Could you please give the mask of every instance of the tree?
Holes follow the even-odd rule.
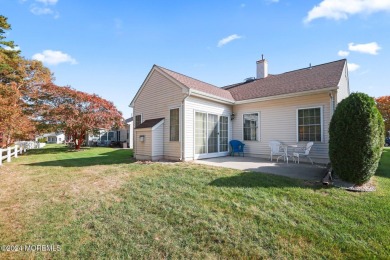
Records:
[[[41,85],[51,82],[53,78],[49,69],[43,66],[42,62],[31,60],[27,60],[20,56],[20,50],[17,50],[16,46],[13,41],[6,41],[5,32],[11,29],[6,17],[0,15],[0,131],[2,138],[1,146],[8,146],[12,143],[14,139],[23,139],[30,136],[35,130],[35,126],[32,118],[38,117],[35,100],[38,98],[37,95],[43,93],[39,90]]]
[[[385,129],[387,135],[390,136],[390,96],[381,96],[383,97],[376,98],[376,101],[377,107],[380,112],[382,116],[384,121]]]
[[[384,142],[384,126],[382,117],[376,106],[374,99],[363,93],[352,93],[349,97],[343,100],[339,103],[331,120],[329,130],[329,155],[334,171],[341,179],[358,184],[362,184],[368,181],[377,169],[383,148]]]
[[[0,128],[2,139],[0,147],[6,147],[10,145],[16,138],[20,139],[29,138],[33,134],[35,129],[34,126],[29,119],[23,112],[22,108],[19,104],[20,100],[20,91],[17,89],[16,84],[11,84],[8,86],[0,83]]]
[[[112,103],[94,94],[90,94],[73,89],[69,87],[60,87],[53,84],[48,84],[41,87],[45,94],[39,102],[41,111],[40,125],[41,129],[64,130],[67,136],[71,136],[76,145],[74,147],[78,150],[85,139],[86,133],[98,129],[109,129],[122,127],[123,123],[122,115]]]

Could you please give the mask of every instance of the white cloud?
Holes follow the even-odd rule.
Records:
[[[32,56],[32,60],[33,59],[40,61],[49,65],[56,65],[60,63],[64,63],[77,64],[77,61],[68,54],[64,53],[60,51],[46,50],[45,50],[41,53],[37,53]]]
[[[375,42],[370,42],[372,43],[363,44],[359,44],[349,43],[348,46],[349,50],[373,55],[377,55],[379,50],[382,48]]]
[[[308,12],[307,16],[304,20],[305,23],[308,23],[315,19],[324,18],[336,20],[344,19],[348,19],[349,16],[362,13],[367,14],[383,11],[390,11],[390,0],[327,0],[323,0],[320,4],[315,6]]]
[[[232,34],[234,35],[231,35],[222,39],[219,41],[217,46],[220,47],[221,47],[226,44],[234,40],[236,40],[241,38],[243,37],[236,34]]]
[[[59,1],[57,0],[36,0],[36,2],[38,2],[42,3],[46,5],[54,5]]]
[[[29,10],[35,15],[41,15],[52,14],[54,13],[52,9],[45,7],[38,7],[34,6]]]
[[[12,48],[8,46],[4,46],[5,51],[6,50],[19,51],[20,49],[20,47],[18,46],[14,46],[16,47]]]
[[[349,55],[349,53],[350,52],[341,50],[338,52],[338,56],[345,57]]]
[[[349,63],[348,61],[347,65],[348,67],[348,71],[351,72],[355,71],[360,68],[360,65],[353,63]]]
[[[59,0],[35,0],[36,3],[32,4],[30,7],[31,14],[32,13],[36,15],[53,15],[55,19],[59,17],[59,13],[51,8],[48,7],[49,5],[52,6],[56,5],[58,1]]]

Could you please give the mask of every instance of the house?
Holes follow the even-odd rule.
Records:
[[[44,134],[35,138],[37,142],[40,139],[45,139],[48,144],[57,144],[64,143],[65,141],[65,134],[61,132],[54,132],[50,133]]]
[[[329,122],[337,104],[350,94],[347,61],[344,59],[274,75],[268,74],[268,62],[263,58],[256,62],[257,78],[249,78],[244,81],[221,88],[159,66],[154,65],[130,104],[134,114],[134,154],[137,160],[158,160],[163,159],[183,161],[229,155],[229,141],[235,139],[245,142],[245,156],[269,158],[270,149],[268,143],[272,140],[277,140],[286,144],[313,141],[314,145],[311,151],[311,157],[318,161],[328,161]]]
[[[133,117],[132,117],[125,120],[125,127],[108,131],[103,129],[98,130],[96,133],[91,133],[91,132],[86,135],[86,143],[90,146],[109,146],[113,142],[125,143],[126,148],[133,148]]]

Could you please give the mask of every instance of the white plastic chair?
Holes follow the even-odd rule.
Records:
[[[277,158],[277,162],[280,157],[283,157],[285,162],[287,158],[287,164],[288,162],[287,151],[287,147],[283,145],[278,141],[270,141],[269,144],[269,146],[271,150],[270,157],[271,162],[273,158],[273,156],[278,156]]]
[[[295,157],[297,160],[297,161],[299,165],[300,157],[307,157],[313,165],[313,162],[309,155],[311,149],[314,143],[312,142],[308,142],[306,145],[306,147],[298,147],[294,150],[293,155],[293,159],[295,163],[296,161]]]

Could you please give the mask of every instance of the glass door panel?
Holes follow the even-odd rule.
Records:
[[[218,115],[210,114],[208,114],[208,153],[213,153],[218,152]]]
[[[224,116],[220,116],[219,125],[219,152],[224,152],[228,151],[228,117]]]
[[[195,153],[198,154],[203,154],[207,152],[206,149],[207,127],[206,129],[207,123],[207,114],[205,113],[196,112],[195,115]]]

